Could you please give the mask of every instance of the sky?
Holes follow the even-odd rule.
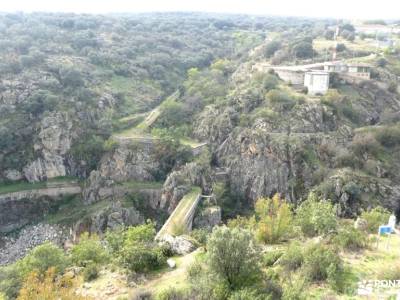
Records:
[[[171,11],[195,11],[229,13],[240,13],[264,15],[281,15],[296,16],[341,18],[354,19],[396,19],[400,18],[400,0],[0,0],[0,11],[12,12],[17,11],[31,12],[35,11],[58,12],[92,13],[101,14],[105,13]]]

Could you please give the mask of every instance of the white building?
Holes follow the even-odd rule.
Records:
[[[328,91],[329,87],[329,72],[323,71],[310,71],[305,73],[304,82],[304,86],[308,88],[308,93],[312,95],[324,94]]]

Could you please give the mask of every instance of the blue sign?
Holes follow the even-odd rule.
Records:
[[[390,234],[392,233],[392,228],[391,226],[383,225],[384,226],[379,226],[379,230],[378,233],[379,235]]]

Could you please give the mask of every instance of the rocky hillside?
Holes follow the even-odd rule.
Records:
[[[272,70],[259,71],[258,65],[303,64],[326,59],[320,49],[321,39],[329,43],[326,36],[332,22],[328,20],[317,23],[312,20],[189,14],[159,14],[124,16],[106,16],[43,14],[0,14],[0,232],[16,234],[24,226],[41,222],[63,226],[77,235],[84,231],[100,233],[119,226],[140,224],[149,218],[156,221],[158,229],[186,193],[196,186],[211,200],[199,209],[196,224],[214,224],[225,218],[250,211],[257,199],[279,193],[296,207],[313,191],[335,203],[338,216],[353,217],[379,204],[400,214],[400,177],[397,171],[400,166],[400,98],[397,88],[399,49],[380,53],[366,52],[350,53],[352,46],[365,40],[341,37],[346,46],[339,54],[339,59],[367,61],[372,67],[371,80],[350,81],[341,75],[332,75],[330,88],[325,95],[309,96],[306,91],[284,81]],[[46,186],[52,180],[60,180],[65,186]],[[72,186],[64,182],[72,177],[75,182]]]

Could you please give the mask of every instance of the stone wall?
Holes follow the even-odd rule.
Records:
[[[36,220],[56,207],[65,195],[81,194],[81,189],[79,185],[72,185],[67,187],[60,187],[23,191],[0,195],[0,233],[6,233],[20,228],[27,224]]]

